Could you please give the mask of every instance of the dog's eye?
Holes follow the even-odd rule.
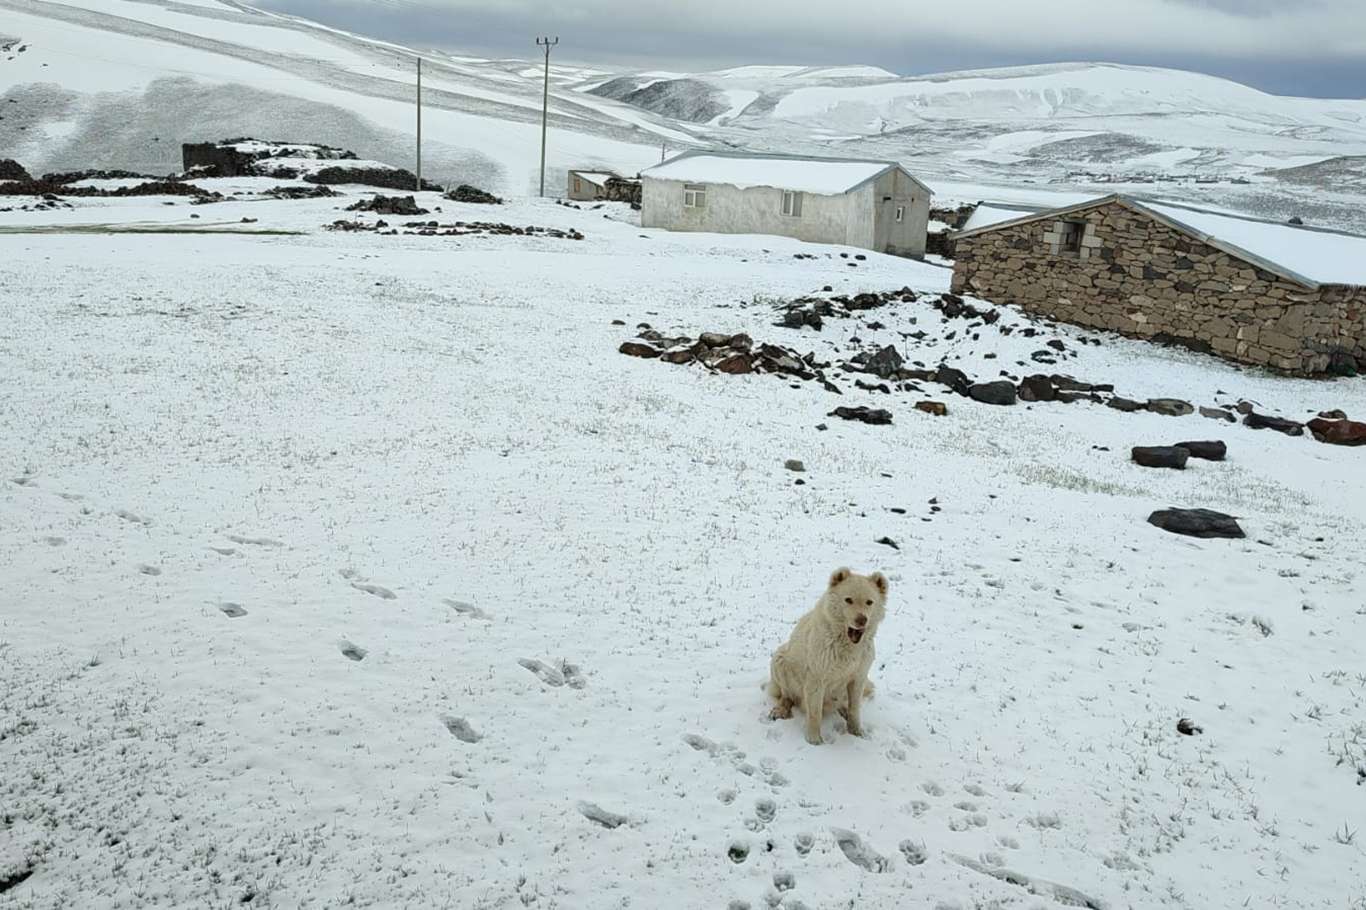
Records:
[[[874,602],[870,599],[866,601],[866,605],[871,606]]]
[[[844,599],[846,604],[848,604],[852,605],[852,599],[851,597],[847,597],[845,598]]]

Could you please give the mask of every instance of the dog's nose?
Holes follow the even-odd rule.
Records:
[[[858,614],[855,619],[854,624],[856,628],[862,628],[866,627],[868,620],[867,616],[864,614]]]

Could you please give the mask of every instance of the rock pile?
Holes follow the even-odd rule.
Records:
[[[370,199],[358,201],[346,207],[346,211],[369,212],[377,214],[403,216],[411,216],[427,214],[429,210],[419,207],[413,196],[390,196],[376,195]]]
[[[33,179],[26,170],[16,161],[12,159],[0,159],[0,180],[9,181],[22,181],[27,182]]]
[[[488,235],[534,237],[545,237],[557,239],[584,240],[584,235],[576,230],[565,230],[532,226],[516,226],[504,223],[482,222],[456,222],[449,224],[442,224],[436,221],[418,221],[404,223],[402,233],[411,236],[465,236]],[[400,231],[382,220],[374,222],[340,219],[324,227],[330,231],[353,232],[375,232],[387,236],[398,235]]]
[[[468,184],[461,184],[454,189],[445,193],[443,198],[457,202],[477,204],[491,204],[498,205],[504,203],[501,198]]]
[[[697,363],[714,371],[731,374],[754,373],[774,373],[804,381],[816,381],[831,392],[840,393],[840,389],[826,378],[825,371],[830,365],[816,361],[814,353],[801,354],[794,350],[771,344],[756,345],[749,335],[705,332],[695,339],[689,336],[666,336],[642,322],[637,339],[624,342],[618,352],[633,356],[659,359],[665,362],[683,365]]]
[[[270,198],[292,200],[318,198],[329,198],[342,195],[326,185],[306,186],[279,186],[268,189],[262,195]]]

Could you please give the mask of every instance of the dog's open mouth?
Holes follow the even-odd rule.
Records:
[[[857,644],[861,641],[865,631],[863,628],[849,627],[847,629],[847,635],[852,643]]]

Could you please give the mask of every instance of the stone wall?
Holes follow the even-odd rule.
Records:
[[[1069,323],[1183,345],[1237,361],[1302,374],[1325,373],[1343,351],[1366,362],[1362,331],[1366,296],[1360,289],[1308,289],[1220,251],[1116,201],[1055,219],[1042,219],[956,239],[953,289]]]

